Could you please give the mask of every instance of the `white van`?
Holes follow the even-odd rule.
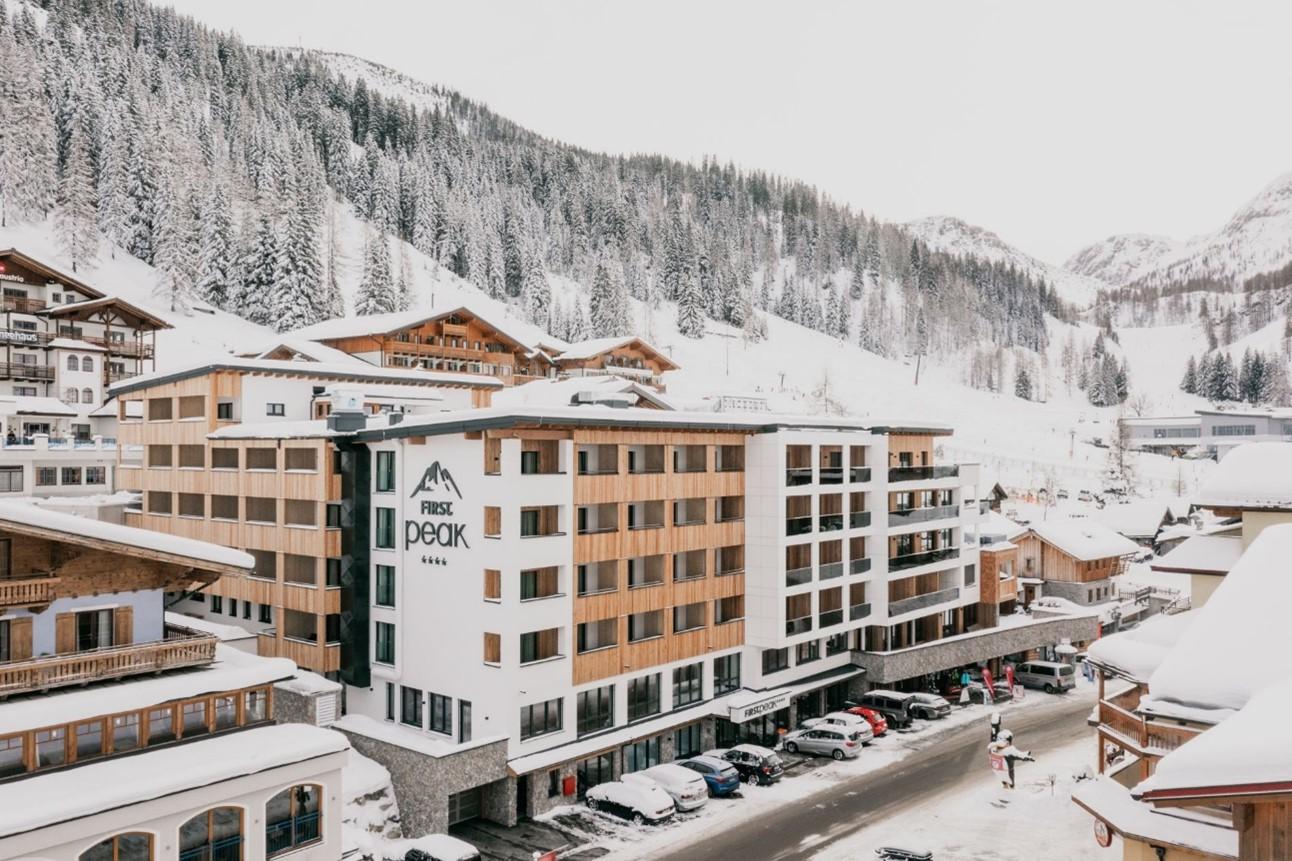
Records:
[[[1016,682],[1026,687],[1041,689],[1048,693],[1076,688],[1076,681],[1074,669],[1070,664],[1048,661],[1033,661],[1020,664],[1015,668],[1014,677]]]

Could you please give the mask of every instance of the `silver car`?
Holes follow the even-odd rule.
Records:
[[[828,755],[837,761],[858,757],[863,744],[860,730],[844,727],[821,726],[789,732],[783,739],[783,748],[790,753],[801,752],[821,755]]]

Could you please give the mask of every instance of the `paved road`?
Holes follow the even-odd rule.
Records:
[[[807,858],[838,840],[916,802],[928,802],[930,797],[969,787],[979,787],[987,777],[986,752],[986,722],[961,729],[885,769],[858,776],[855,783],[842,783],[823,791],[674,851],[666,857],[688,861],[729,861],[733,858],[755,858],[773,861]],[[1007,722],[1021,745],[1038,754],[1068,743],[1082,734],[1092,705],[1089,698],[1061,697],[1056,702],[1018,713]]]

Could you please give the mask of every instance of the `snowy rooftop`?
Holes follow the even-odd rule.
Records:
[[[114,396],[106,400],[104,404],[89,413],[90,418],[118,418],[118,401]],[[127,406],[127,418],[143,418],[143,405],[141,401],[128,401]]]
[[[1128,790],[1106,775],[1083,782],[1072,794],[1073,800],[1081,807],[1105,820],[1117,833],[1154,844],[1197,851],[1221,858],[1234,859],[1238,857],[1238,833],[1232,829],[1190,818],[1187,814],[1170,810],[1156,810],[1150,804],[1133,799]]]
[[[331,438],[350,435],[350,432],[331,430],[326,419],[307,419],[305,420],[255,422],[224,426],[207,435],[208,439],[221,440],[260,439],[304,439]],[[403,414],[382,412],[367,416],[365,426],[367,430],[374,431],[392,426],[390,419],[392,415],[402,416],[403,422],[397,422],[394,427],[415,417],[420,420],[427,413]]]
[[[1156,535],[1164,522],[1172,517],[1170,510],[1164,500],[1135,500],[1126,503],[1113,502],[1092,514],[1092,519],[1120,534],[1129,538],[1152,538]]]
[[[640,337],[633,336],[590,339],[573,343],[556,357],[558,363],[567,360],[585,360],[634,343],[642,346],[645,350],[658,356],[674,368],[678,367],[664,353]]]
[[[1292,523],[1268,526],[1250,545],[1204,606],[1190,614],[1196,618],[1150,678],[1151,698],[1200,709],[1241,709],[1261,688],[1292,675],[1292,667],[1277,658],[1287,651],[1286,611],[1292,604],[1292,577],[1287,576],[1288,559],[1292,558]],[[1263,655],[1274,660],[1260,660]]]
[[[504,389],[493,396],[492,405],[498,407],[534,407],[569,406],[581,393],[590,393],[596,396],[615,394],[634,394],[664,409],[677,409],[672,402],[650,389],[633,381],[611,375],[603,376],[540,380]]]
[[[1212,469],[1202,485],[1195,502],[1203,507],[1218,508],[1292,509],[1292,443],[1276,442],[1255,442],[1238,446],[1231,451]]]
[[[254,557],[242,551],[198,540],[66,514],[20,502],[0,501],[0,524],[21,531],[34,529],[57,533],[74,542],[78,539],[121,545],[128,554],[134,547],[187,560],[194,560],[226,568],[251,570],[254,566]]]
[[[106,348],[81,340],[72,338],[60,337],[51,340],[46,346],[50,348],[95,352],[106,352]]]
[[[528,323],[508,318],[505,326],[498,326],[493,318],[504,318],[505,309],[496,314],[481,301],[479,310],[473,305],[465,305],[461,301],[438,306],[417,308],[405,311],[359,316],[335,318],[287,333],[292,339],[322,340],[392,333],[460,312],[479,320],[507,338],[524,347],[537,347],[540,341],[551,342],[555,340]]]
[[[1210,535],[1194,534],[1149,564],[1153,571],[1192,573],[1225,574],[1235,565],[1243,553],[1241,537],[1237,535],[1221,534]]]
[[[252,638],[257,636],[241,626],[225,624],[200,617],[191,616],[167,610],[164,615],[165,625],[181,627],[196,631],[213,635],[223,642]]]
[[[1069,519],[1036,521],[1030,524],[1030,530],[1041,539],[1080,561],[1088,561],[1131,554],[1138,552],[1138,545],[1104,525],[1090,520]]]
[[[461,752],[505,740],[507,735],[496,735],[474,738],[470,742],[456,743],[444,737],[438,738],[398,724],[389,723],[356,713],[350,713],[339,718],[332,724],[336,728],[437,758]]]
[[[1199,611],[1194,610],[1178,614],[1154,616],[1135,628],[1100,638],[1089,646],[1088,653],[1091,661],[1136,682],[1146,682],[1192,623]]]
[[[75,416],[77,411],[56,398],[36,396],[7,396],[0,396],[0,415]]]
[[[344,736],[331,730],[300,724],[283,724],[255,728],[132,756],[112,758],[73,769],[54,772],[0,785],[0,836],[10,836],[183,792],[191,789],[241,777],[332,754],[345,752],[349,745]],[[85,791],[91,785],[96,791]]]
[[[176,369],[155,372],[130,378],[110,387],[112,395],[119,395],[140,389],[224,370],[251,373],[267,373],[333,379],[376,380],[385,382],[430,385],[462,386],[476,388],[502,388],[501,380],[486,375],[430,371],[417,369],[385,368],[358,363],[306,362],[287,360],[245,358],[230,356],[196,363]]]
[[[92,717],[119,713],[184,698],[269,684],[292,677],[297,671],[296,665],[288,659],[259,657],[230,647],[216,644],[216,660],[204,666],[146,677],[136,677],[127,682],[101,682],[78,688],[64,688],[44,694],[10,698],[0,706],[0,718],[5,732],[16,732],[77,721]]]
[[[268,354],[283,348],[297,354],[295,361],[308,361],[338,364],[357,364],[361,366],[372,366],[366,360],[336,348],[305,338],[286,335],[277,338],[255,354],[257,358],[265,358]]]
[[[989,509],[985,515],[979,521],[977,529],[978,534],[984,536],[1002,536],[1008,542],[1026,533],[1028,528],[1023,526],[995,511]]]
[[[1292,748],[1287,743],[1287,719],[1292,710],[1292,677],[1286,679],[1259,692],[1237,713],[1173,751],[1158,762],[1153,775],[1133,789],[1135,796],[1161,797],[1183,791],[1214,787],[1214,795],[1223,795],[1237,787],[1243,787],[1250,793],[1253,784],[1280,784],[1284,793],[1292,789]]]

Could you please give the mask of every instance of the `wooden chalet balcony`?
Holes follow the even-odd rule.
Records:
[[[22,297],[10,296],[6,296],[1,300],[0,310],[21,313],[34,313],[46,308],[45,300]]]
[[[49,604],[53,600],[55,587],[60,580],[53,577],[33,577],[31,578],[0,578],[0,607],[17,607]]]
[[[106,348],[109,354],[145,358],[151,358],[154,352],[152,344],[129,340],[114,340],[96,336],[83,336],[78,339]]]
[[[38,657],[0,664],[0,697],[29,692],[205,664],[214,660],[217,638],[211,635],[198,634],[152,642],[109,647],[61,655]]]
[[[1146,746],[1147,740],[1144,722],[1138,715],[1107,700],[1099,701],[1099,723],[1104,727],[1114,732],[1137,745],[1136,753],[1142,752]]]
[[[55,372],[53,367],[31,363],[15,362],[9,363],[0,361],[0,377],[16,379],[33,380],[53,380]]]

